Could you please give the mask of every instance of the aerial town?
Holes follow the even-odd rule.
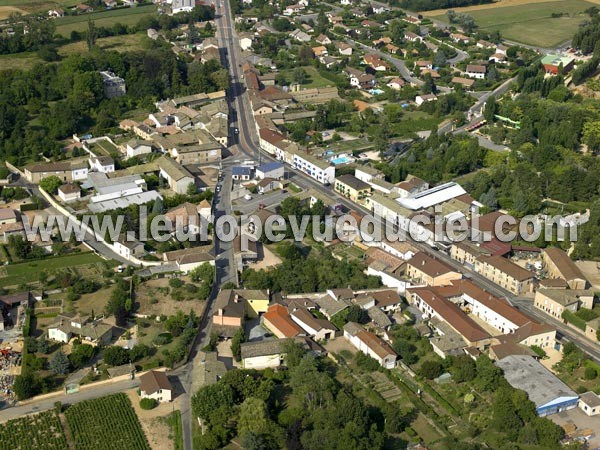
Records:
[[[0,6],[0,450],[246,449],[250,450],[493,449],[600,449],[600,25],[600,0],[338,0],[81,0],[5,1]]]

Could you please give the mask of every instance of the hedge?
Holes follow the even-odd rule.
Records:
[[[561,317],[568,322],[580,329],[584,331],[585,331],[586,325],[586,324],[585,320],[577,316],[569,310],[564,310],[561,316]]]

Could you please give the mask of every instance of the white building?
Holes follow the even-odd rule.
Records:
[[[333,183],[335,178],[335,168],[329,161],[317,158],[309,154],[295,154],[293,158],[293,167],[299,170],[325,185]]]
[[[100,157],[89,158],[89,162],[91,170],[97,172],[110,173],[115,171],[115,163],[113,158],[109,156],[98,156]]]
[[[144,155],[144,154],[148,154],[152,152],[152,143],[149,141],[136,139],[132,139],[126,143],[126,152],[127,158]]]
[[[185,194],[190,184],[194,184],[195,182],[194,176],[184,167],[176,161],[167,157],[162,157],[157,161],[160,171],[159,170],[160,175],[166,180],[173,191],[180,194]]]
[[[466,70],[466,75],[472,78],[479,79],[484,79],[486,74],[487,70],[486,66],[482,65],[467,65]]]
[[[68,183],[70,184],[61,185],[58,189],[58,197],[65,203],[78,200],[81,198],[81,194],[79,186]]]
[[[165,372],[159,371],[149,371],[140,376],[140,397],[153,399],[161,403],[166,402],[170,402],[172,399],[173,388]]]
[[[283,163],[275,162],[269,162],[271,163],[264,164],[256,169],[256,178],[261,179],[267,178],[271,178],[276,180],[284,178],[284,171],[285,171]]]
[[[383,367],[387,369],[393,369],[396,364],[397,355],[387,343],[374,334],[363,329],[359,324],[352,322],[348,322],[344,327],[344,336],[353,346],[366,355],[374,359]]]
[[[141,256],[145,253],[144,244],[136,240],[134,241],[117,241],[113,243],[113,247],[116,252],[121,256],[129,260],[132,257],[137,257]]]
[[[173,0],[171,6],[171,15],[176,14],[184,12],[191,12],[193,9],[195,5],[195,0]]]
[[[283,343],[288,340],[273,339],[254,342],[241,343],[241,352],[242,364],[244,369],[253,369],[260,370],[268,368],[276,368],[282,365],[284,361]]]

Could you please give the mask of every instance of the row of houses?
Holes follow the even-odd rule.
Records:
[[[288,340],[302,340],[314,347],[318,346],[314,343],[334,339],[343,335],[361,351],[377,360],[384,367],[390,368],[395,365],[396,355],[386,341],[386,331],[392,323],[387,314],[399,310],[402,300],[394,290],[380,290],[355,293],[349,289],[331,289],[324,293],[298,295],[285,297],[278,294],[271,295],[268,291],[258,291],[238,289],[221,291],[217,298],[216,308],[213,318],[213,325],[221,336],[230,336],[243,325],[245,317],[260,317],[261,324],[277,338],[274,343],[271,338],[261,343],[254,343],[242,347],[242,360],[245,368],[256,368],[277,367],[283,362],[282,343]],[[371,332],[357,324],[340,330],[329,320],[353,304],[358,305],[369,314]]]

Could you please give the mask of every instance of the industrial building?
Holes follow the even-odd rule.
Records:
[[[512,387],[525,391],[531,401],[535,404],[537,414],[542,417],[575,408],[578,404],[579,396],[557,377],[531,356],[521,355],[510,355],[494,363],[503,370],[506,379]]]

